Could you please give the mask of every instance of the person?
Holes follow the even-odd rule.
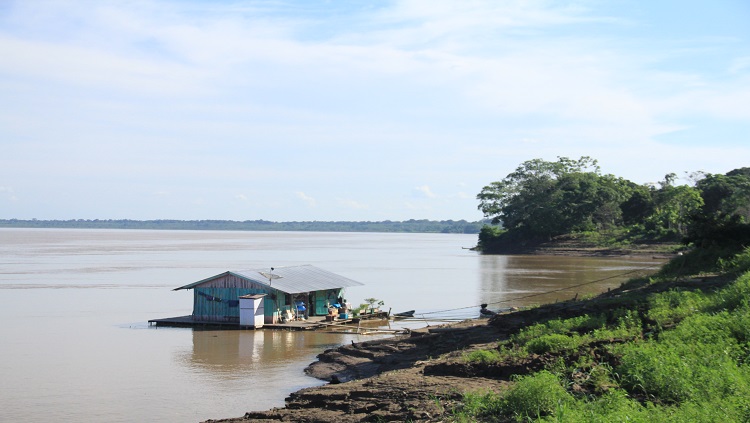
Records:
[[[485,304],[481,304],[480,314],[487,316],[495,315],[496,313],[492,311],[487,309],[488,304],[484,303]]]

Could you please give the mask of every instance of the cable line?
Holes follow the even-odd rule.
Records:
[[[654,265],[636,269],[623,273],[575,285],[548,291],[535,293],[491,303],[485,303],[488,305],[498,304],[545,295],[557,292],[559,292],[592,284],[605,281],[611,279],[617,278],[641,271],[657,267],[660,265]],[[480,307],[482,305],[476,305],[472,306],[469,306],[437,311],[418,313],[421,315],[435,314]]]

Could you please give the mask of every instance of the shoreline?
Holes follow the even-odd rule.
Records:
[[[509,387],[513,375],[523,375],[544,368],[549,357],[534,355],[520,358],[517,362],[495,366],[479,365],[467,362],[462,358],[471,351],[494,348],[501,341],[525,327],[552,319],[574,317],[589,313],[606,312],[612,305],[612,301],[619,301],[622,306],[635,306],[640,294],[669,289],[677,285],[654,287],[643,283],[636,286],[623,286],[587,300],[576,299],[498,314],[488,319],[476,319],[413,330],[410,334],[364,342],[348,344],[324,351],[305,370],[306,374],[330,382],[325,385],[302,389],[290,394],[284,407],[269,410],[248,412],[245,416],[205,421],[222,423],[295,421],[317,422],[412,421],[416,422],[443,421],[453,405],[458,405],[464,392],[489,390],[497,392]]]
[[[526,374],[544,367],[544,357],[530,357],[514,365],[493,369],[488,373],[462,361],[463,355],[474,350],[493,348],[499,342],[524,327],[555,318],[576,316],[596,308],[597,300],[619,296],[625,290],[622,286],[589,300],[574,299],[530,308],[500,313],[488,319],[479,316],[475,319],[412,330],[409,334],[344,345],[325,351],[303,370],[307,375],[329,383],[325,385],[307,388],[291,393],[286,399],[286,405],[268,410],[247,412],[244,416],[207,420],[206,423],[271,422],[287,421],[320,422],[411,421],[416,422],[443,421],[447,405],[459,403],[465,391],[499,391],[508,387],[513,374]],[[657,244],[631,249],[593,248],[552,242],[541,248],[512,252],[518,255],[543,255],[581,257],[648,257],[667,260],[678,254],[674,248],[667,253],[664,247],[671,244]]]
[[[525,245],[521,244],[500,248],[487,252],[482,252],[477,246],[472,249],[486,255],[529,255],[583,257],[639,257],[650,256],[654,258],[672,258],[685,248],[684,244],[674,243],[664,243],[634,244],[622,247],[604,247],[580,241],[566,239]]]

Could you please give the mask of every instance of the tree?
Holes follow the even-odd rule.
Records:
[[[625,201],[622,202],[620,206],[624,225],[637,225],[643,223],[647,217],[653,214],[655,210],[655,206],[653,196],[653,189],[643,185],[630,184],[630,194]]]
[[[724,175],[718,175],[706,174],[696,185],[703,199],[703,205],[692,214],[688,232],[687,240],[701,246],[718,245],[740,246],[744,244],[750,243],[750,168],[745,167],[733,170]]]
[[[674,173],[666,174],[664,181],[659,183],[660,189],[653,192],[652,197],[654,201],[654,206],[653,213],[645,218],[646,226],[660,231],[667,236],[671,235],[682,236],[687,235],[687,228],[691,221],[693,214],[703,206],[703,199],[698,189],[686,185],[676,186],[672,186],[677,177]]]
[[[577,160],[559,157],[557,162],[549,162],[537,159],[524,162],[512,173],[502,180],[484,187],[477,197],[480,202],[478,208],[495,224],[501,222],[508,231],[525,234],[531,237],[549,237],[573,231],[588,230],[616,224],[622,216],[618,206],[624,199],[624,189],[627,185],[621,180],[610,175],[602,176],[596,160],[584,156]]]

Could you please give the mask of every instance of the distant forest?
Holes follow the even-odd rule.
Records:
[[[263,220],[243,221],[219,220],[139,220],[117,219],[102,220],[98,219],[90,220],[83,219],[63,220],[40,220],[0,219],[0,228],[69,228],[92,229],[140,229],[163,230],[222,230],[245,231],[297,231],[330,232],[388,232],[411,233],[451,233],[478,234],[484,222],[469,222],[465,220],[455,220],[438,221],[426,220],[384,221],[375,222],[365,221],[354,222],[348,221],[328,221],[276,222]]]

